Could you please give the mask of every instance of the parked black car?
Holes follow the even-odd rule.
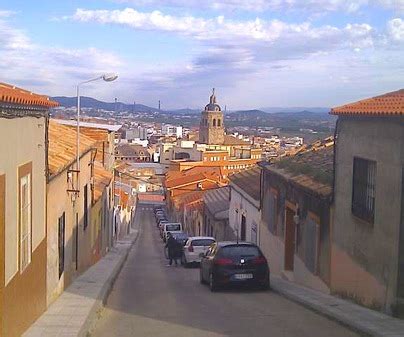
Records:
[[[252,243],[240,242],[217,242],[212,244],[207,252],[201,261],[200,268],[200,282],[209,284],[211,291],[217,291],[220,287],[232,284],[243,284],[257,286],[264,290],[270,289],[270,272],[267,260],[257,245]]]

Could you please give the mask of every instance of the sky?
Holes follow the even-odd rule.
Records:
[[[118,72],[119,78],[114,82],[94,82],[81,87],[81,94],[107,101],[119,101],[157,106],[160,99],[163,109],[184,108],[200,108],[207,104],[212,88],[216,88],[218,103],[230,109],[248,109],[264,107],[330,107],[404,88],[404,0],[165,0],[77,0],[65,1],[43,0],[0,0],[0,80],[35,92],[52,96],[75,96],[77,83],[96,77],[106,72]]]

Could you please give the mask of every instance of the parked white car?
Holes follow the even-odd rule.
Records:
[[[181,223],[164,223],[162,229],[162,238],[165,243],[167,239],[167,233],[169,232],[173,234],[175,233],[179,233],[183,231]]]
[[[204,255],[209,248],[212,243],[216,242],[215,238],[202,236],[198,236],[196,237],[192,237],[188,238],[183,250],[184,251],[182,259],[182,263],[186,266],[192,263],[201,263],[201,255]]]

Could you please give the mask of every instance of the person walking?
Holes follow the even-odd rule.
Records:
[[[171,266],[173,261],[174,260],[176,267],[178,264],[177,260],[178,258],[178,243],[175,238],[174,238],[170,232],[168,232],[167,235],[167,241],[165,246],[168,250],[169,264],[166,266]]]

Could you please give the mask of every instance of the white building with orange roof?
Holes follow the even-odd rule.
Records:
[[[39,95],[8,84],[0,83],[0,266],[0,336],[20,336],[42,313],[46,308],[47,236],[46,228],[46,180],[47,126],[49,109],[58,105],[45,96]]]
[[[80,173],[76,168],[76,141],[77,129],[50,119],[48,133],[49,144],[48,153],[47,216],[47,251],[48,255],[47,268],[47,304],[53,302],[76,277],[94,263],[104,254],[112,244],[112,237],[113,179],[112,170],[107,170],[104,166],[110,166],[108,160],[104,162],[96,155],[99,147],[99,140],[92,132],[91,137],[80,133]]]

